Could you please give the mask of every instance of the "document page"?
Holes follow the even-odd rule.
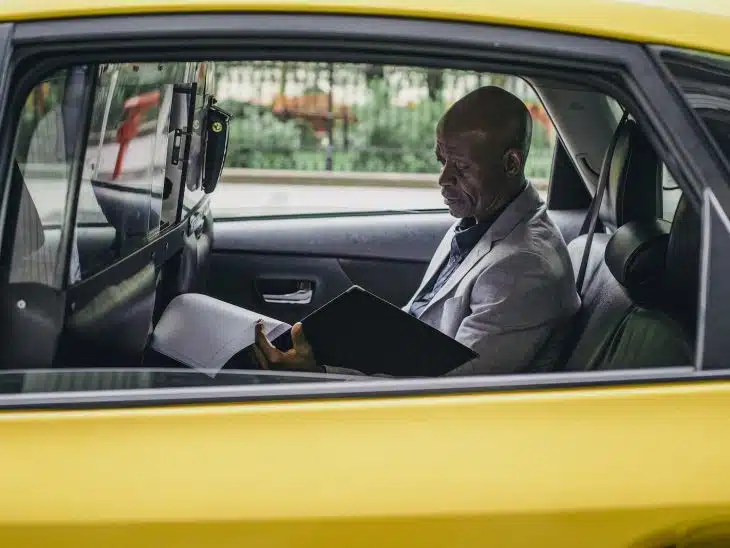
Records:
[[[156,327],[152,339],[151,348],[156,351],[207,375],[214,377],[235,354],[253,344],[255,339],[255,324],[260,318],[264,323],[264,332],[271,341],[285,333],[291,328],[289,324],[213,298],[202,294],[183,294],[174,298],[167,307]]]

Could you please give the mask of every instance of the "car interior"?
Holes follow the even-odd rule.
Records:
[[[165,160],[146,194],[99,180],[65,199],[96,200],[101,218],[78,225],[75,235],[83,281],[67,288],[58,271],[43,272],[47,251],[73,253],[60,244],[63,222],[52,226],[42,223],[21,169],[15,164],[12,175],[14,187],[22,190],[8,296],[15,305],[4,342],[3,362],[13,369],[185,366],[148,349],[154,330],[171,299],[183,293],[200,293],[292,324],[355,284],[401,307],[415,291],[440,240],[454,221],[446,210],[214,219],[209,192],[199,184],[182,184],[185,169],[200,173],[205,154],[201,132],[189,139],[195,160],[184,167],[169,160],[180,148],[179,136],[188,112],[204,125],[211,101],[204,84],[190,92],[181,81],[170,94],[169,145],[159,154]],[[647,132],[611,98],[594,89],[556,80],[528,78],[558,132],[545,207],[568,245],[576,279],[585,263],[580,293],[583,302],[564,353],[551,373],[686,365],[693,361],[698,287],[700,223],[698,215],[677,189],[668,187],[664,166]],[[292,303],[275,297],[311,289],[311,299]],[[26,390],[49,389],[50,383],[35,375]],[[142,385],[150,381],[124,377],[123,387]],[[588,223],[593,210],[597,213],[594,234]],[[164,203],[155,214],[155,198]],[[166,222],[162,211],[175,211]],[[596,192],[604,178],[605,191]]]

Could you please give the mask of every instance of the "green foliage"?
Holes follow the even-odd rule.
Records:
[[[293,120],[285,121],[279,120],[268,109],[254,105],[240,103],[234,106],[229,103],[221,103],[220,107],[235,115],[231,121],[230,134],[230,144],[227,161],[228,167],[238,167],[280,169],[295,169],[295,152],[302,147],[302,132],[297,122]]]
[[[545,179],[549,177],[552,163],[552,149],[548,148],[537,148],[533,146],[528,157],[525,168],[526,177],[530,178]]]
[[[243,118],[252,110],[256,109],[256,106],[244,102],[233,100],[218,101],[215,105],[228,112],[232,116],[232,120],[238,120]]]
[[[319,138],[316,135],[310,124],[302,120],[296,120],[296,124],[300,132],[301,138],[301,147],[306,150],[313,150],[321,147],[321,143]]]
[[[352,166],[353,170],[371,172],[433,172],[438,170],[433,147],[436,126],[446,107],[441,100],[424,99],[412,106],[393,106],[391,92],[387,82],[375,78],[370,85],[368,101],[362,106],[354,110],[358,121],[352,129],[351,140],[353,153]]]
[[[547,130],[542,124],[535,121],[533,124],[533,130],[531,142],[531,146],[525,169],[528,178],[537,178],[544,179],[549,177],[552,161],[552,143],[551,138]]]
[[[531,144],[531,150],[540,150],[552,147],[550,136],[546,128],[540,123],[534,120],[533,126],[533,130]]]
[[[346,171],[421,173],[433,173],[439,170],[433,150],[436,124],[447,107],[443,100],[426,97],[409,106],[393,106],[392,90],[384,80],[375,77],[371,81],[366,103],[353,109],[358,122],[350,124],[348,134],[349,147],[345,151],[342,145],[344,138],[342,121],[336,124],[333,155],[333,170]],[[324,170],[326,165],[327,151],[306,122],[299,120],[283,121],[274,116],[267,107],[231,101],[221,103],[222,108],[233,114],[228,166],[233,167],[268,168],[306,170]],[[532,145],[526,168],[528,177],[548,178],[552,154],[550,136],[544,127],[536,122],[533,127]]]

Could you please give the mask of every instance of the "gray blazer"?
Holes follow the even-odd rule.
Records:
[[[576,291],[573,271],[566,245],[558,229],[548,216],[544,205],[533,185],[529,184],[498,218],[420,314],[420,319],[475,350],[480,356],[452,371],[448,375],[505,374],[542,370],[556,359],[571,319],[580,307],[580,299]],[[436,275],[448,255],[456,223],[447,232],[432,258],[419,289],[403,310],[408,310],[427,282]],[[348,369],[327,366],[326,371],[334,373],[358,373]]]

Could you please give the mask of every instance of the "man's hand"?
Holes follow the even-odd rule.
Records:
[[[301,323],[296,323],[292,328],[291,333],[293,348],[284,353],[273,346],[263,332],[263,322],[259,321],[255,326],[255,343],[253,348],[257,361],[262,369],[278,369],[300,371],[316,371],[321,372],[325,370],[316,364],[312,348],[305,337]]]

